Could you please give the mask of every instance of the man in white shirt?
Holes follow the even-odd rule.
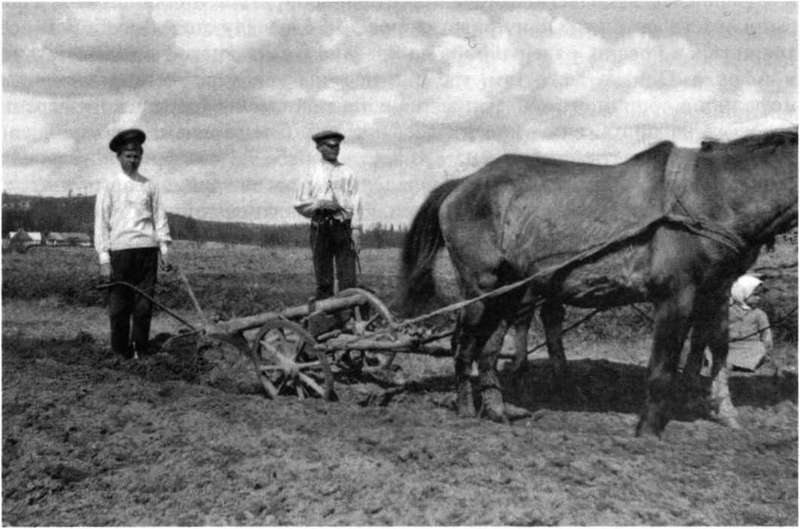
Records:
[[[129,129],[116,134],[108,146],[115,154],[122,170],[104,180],[97,195],[95,207],[95,245],[99,258],[101,276],[104,280],[120,281],[132,284],[152,297],[154,293],[160,254],[162,266],[166,268],[168,245],[171,241],[166,213],[162,206],[158,186],[138,172],[143,153],[142,145],[147,137],[140,129]],[[117,285],[110,288],[108,306],[111,330],[111,348],[113,352],[126,358],[147,353],[152,309],[152,305],[149,300],[125,286]]]
[[[334,293],[334,262],[339,290],[356,287],[356,264],[362,225],[362,211],[358,182],[351,169],[338,161],[339,145],[345,136],[339,132],[327,130],[311,136],[322,158],[300,183],[296,194],[294,208],[305,217],[311,219],[310,238],[316,282],[316,299],[331,297]]]

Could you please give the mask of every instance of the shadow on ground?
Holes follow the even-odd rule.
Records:
[[[175,380],[208,385],[229,393],[258,394],[263,391],[250,361],[235,350],[214,349],[215,357],[198,353],[191,339],[171,347],[169,352],[147,356],[135,361],[114,357],[88,334],[80,333],[72,340],[41,340],[8,336],[4,340],[4,368],[11,369],[20,362],[33,362],[41,358],[48,358],[62,363],[91,365],[93,369],[104,368],[131,373],[153,382]],[[569,385],[557,380],[548,361],[544,359],[531,362],[517,373],[500,373],[506,401],[534,412],[541,409],[562,411],[640,413],[645,397],[646,367],[597,359],[574,360],[568,363],[574,385]],[[797,375],[785,372],[779,377],[749,373],[734,372],[730,379],[731,398],[737,406],[767,407],[786,400],[797,403]],[[407,380],[400,386],[385,377],[374,373],[336,375],[336,385],[341,392],[356,384],[373,384],[382,391],[408,394],[455,393],[455,381],[451,374],[428,376],[418,379]],[[678,420],[692,420],[705,416],[706,410],[695,404],[703,390],[680,382],[680,398],[672,415]],[[390,398],[369,401],[388,404]],[[226,369],[221,371],[216,362],[224,362]]]

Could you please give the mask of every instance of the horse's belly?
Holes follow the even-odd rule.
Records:
[[[646,300],[647,266],[649,258],[646,248],[641,246],[626,249],[616,252],[594,263],[581,266],[570,273],[561,285],[559,297],[566,304],[582,307],[606,307],[624,305]]]

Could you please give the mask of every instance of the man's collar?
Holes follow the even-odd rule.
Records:
[[[129,175],[124,172],[124,171],[120,169],[118,173],[119,173],[120,177],[124,179],[131,180],[139,182],[142,182],[146,180],[144,176],[142,176],[137,170],[133,175]]]

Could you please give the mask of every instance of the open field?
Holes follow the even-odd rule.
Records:
[[[173,246],[170,260],[185,272],[204,310],[225,319],[305,303],[315,289],[309,249],[293,247],[266,248],[250,246],[178,241]],[[104,295],[92,287],[98,282],[95,252],[88,248],[35,248],[27,254],[3,253],[3,298],[26,299],[57,298],[67,305],[103,306]],[[784,241],[777,245],[774,252],[762,253],[755,267],[769,288],[762,302],[780,340],[797,343],[797,295],[797,244]],[[362,269],[360,283],[372,290],[391,307],[399,264],[399,249],[365,249],[361,254]],[[649,322],[636,310],[622,306],[599,314],[575,331],[592,338],[626,338],[632,336],[649,336]],[[176,273],[160,274],[157,298],[169,308],[192,309],[192,303]],[[457,289],[445,254],[440,257],[437,267],[443,301],[455,301]],[[580,319],[588,310],[568,308],[567,323]],[[540,329],[534,325],[533,331],[540,338]],[[642,305],[638,309],[649,312],[649,307]]]
[[[187,345],[133,363],[108,356],[107,324],[100,293],[91,288],[96,280],[95,254],[89,249],[53,248],[3,255],[3,518],[5,525],[389,525],[460,525],[483,524],[534,525],[797,525],[797,372],[733,374],[731,388],[744,428],[734,432],[706,420],[690,401],[679,406],[661,441],[632,437],[642,399],[650,324],[634,311],[621,309],[603,314],[564,339],[570,364],[585,400],[578,400],[557,392],[543,352],[523,374],[503,376],[507,399],[534,412],[532,417],[507,426],[457,417],[454,411],[451,361],[408,355],[397,359],[405,389],[388,398],[385,379],[367,377],[337,379],[338,403],[282,397],[267,401],[249,371],[236,380],[214,377],[214,364]],[[178,244],[171,259],[186,272],[205,310],[226,318],[303,303],[314,290],[307,249]],[[790,312],[796,304],[796,268],[782,269],[777,265],[796,262],[797,246],[781,245],[758,262],[769,277],[768,309],[773,316]],[[388,301],[393,293],[398,250],[367,250],[362,255],[362,282]],[[195,317],[177,276],[164,275],[158,298],[189,319]],[[796,315],[780,325],[778,347],[783,365],[796,368]],[[153,333],[176,333],[179,325],[162,313],[155,318]],[[532,344],[542,339],[535,325]],[[583,313],[571,310],[568,322]]]

